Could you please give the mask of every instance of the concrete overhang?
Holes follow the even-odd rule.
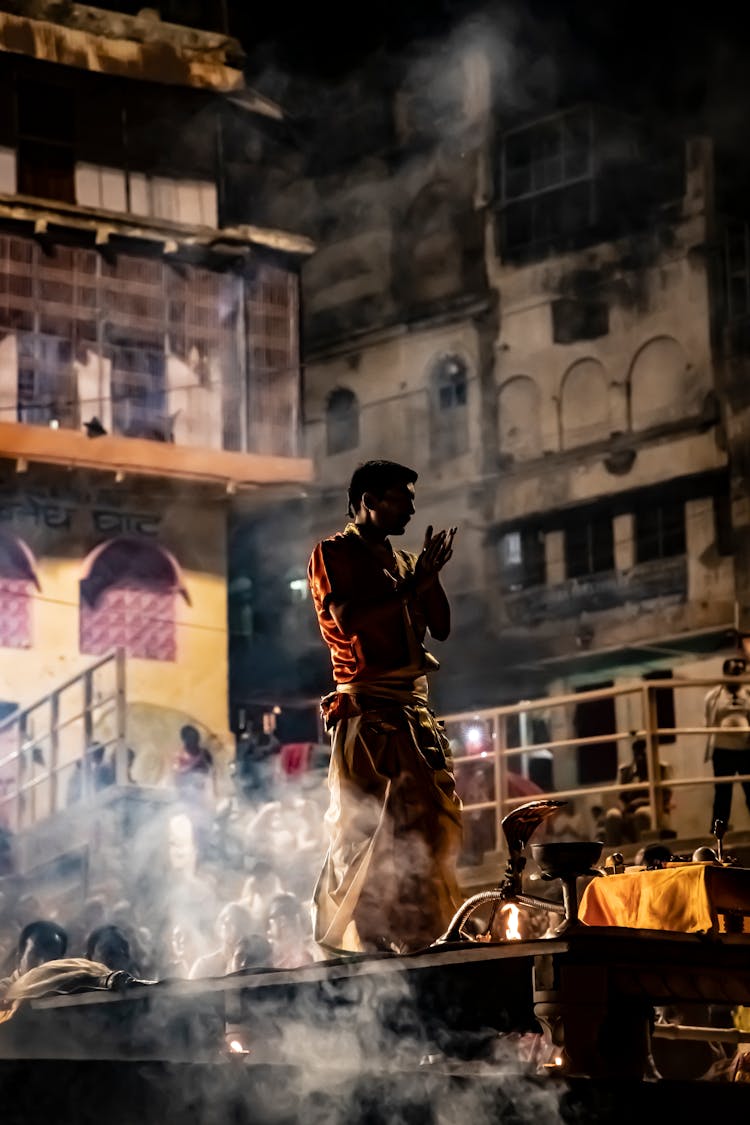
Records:
[[[92,438],[75,430],[57,429],[14,422],[0,422],[0,458],[15,460],[21,470],[33,464],[54,465],[69,469],[86,469],[114,474],[116,478],[157,478],[186,484],[222,486],[229,494],[270,486],[303,485],[313,480],[313,461],[304,458],[189,447],[137,438],[108,435]]]
[[[246,89],[242,69],[227,64],[227,56],[238,52],[238,44],[228,37],[163,23],[155,12],[148,16],[132,17],[83,5],[37,5],[27,5],[25,13],[0,12],[0,50],[62,65],[113,76],[189,87],[221,93]]]
[[[519,667],[552,673],[558,676],[581,675],[603,675],[616,668],[621,670],[630,667],[636,670],[642,666],[665,661],[682,661],[736,651],[736,626],[728,620],[709,627],[691,630],[686,632],[588,650],[541,657],[528,665],[520,663]]]
[[[228,251],[259,247],[283,254],[307,256],[314,252],[315,244],[307,237],[280,230],[245,224],[231,227],[215,228],[106,210],[25,196],[0,194],[0,220],[33,224],[36,233],[42,235],[54,227],[89,233],[96,245],[104,246],[114,237],[162,245],[165,253],[193,247],[209,252],[216,247]]]

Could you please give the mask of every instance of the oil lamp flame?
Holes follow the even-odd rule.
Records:
[[[509,941],[522,940],[522,934],[519,926],[520,912],[518,906],[514,903],[507,903],[503,908],[502,912],[505,917],[505,940]]]

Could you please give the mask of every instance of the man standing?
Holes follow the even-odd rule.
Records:
[[[461,804],[456,794],[447,738],[428,706],[427,674],[440,666],[423,645],[426,632],[443,641],[450,633],[450,609],[438,575],[451,557],[455,528],[435,534],[428,528],[420,556],[392,548],[388,537],[403,534],[414,512],[415,471],[389,461],[369,461],[355,470],[348,492],[350,522],[344,530],[316,545],[309,563],[308,578],[322,636],[330,651],[336,690],[321,703],[327,729],[333,731],[327,821],[329,848],[313,899],[314,939],[328,951],[414,950],[430,944],[444,931],[460,901],[454,869],[461,841]]]
[[[705,698],[705,725],[709,728],[722,728],[709,735],[706,750],[706,760],[711,760],[715,778],[730,778],[738,774],[750,774],[750,694],[746,685],[735,678],[746,675],[746,661],[740,657],[732,657],[724,661],[722,671],[727,680],[709,691]],[[710,830],[718,818],[727,826],[731,810],[733,782],[727,781],[716,783]],[[750,811],[750,782],[742,782],[746,805]]]

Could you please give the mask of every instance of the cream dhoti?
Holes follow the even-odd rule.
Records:
[[[329,784],[331,800],[326,819],[330,845],[314,895],[313,910],[316,942],[331,952],[388,949],[404,952],[427,946],[443,932],[461,901],[455,875],[456,863],[461,844],[461,804],[456,794],[448,743],[441,725],[428,708],[425,677],[413,683],[373,682],[343,685],[323,701],[323,710],[333,737]]]

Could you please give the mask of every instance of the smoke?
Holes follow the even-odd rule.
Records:
[[[474,1002],[478,987],[467,987],[466,965],[415,969],[386,957],[378,963],[354,965],[342,973],[315,970],[321,981],[285,978],[279,986],[270,978],[250,977],[246,991],[234,991],[242,978],[231,978],[226,993],[202,991],[200,985],[158,985],[130,1001],[125,995],[102,1004],[80,1004],[34,1013],[36,1038],[31,1056],[70,1058],[90,1056],[100,1060],[137,1060],[136,1096],[151,1108],[145,1120],[156,1119],[157,1108],[167,1099],[170,1122],[239,1120],[277,1125],[303,1121],[316,1125],[347,1125],[357,1123],[448,1125],[465,1121],[475,1125],[490,1125],[498,1120],[549,1125],[561,1121],[560,1103],[567,1086],[537,1072],[536,1061],[529,1061],[528,1036],[500,1033],[496,1029],[515,1017],[523,1029],[531,1016],[502,985],[519,972],[509,961],[505,970],[488,969],[495,985],[490,1003]],[[117,1105],[108,1105],[107,1120],[119,1121]],[[243,1049],[231,1053],[224,1044],[231,1041]],[[226,1026],[220,1017],[223,1005],[230,1014]],[[88,1051],[76,1049],[82,1037]],[[532,965],[523,961],[529,979]]]

